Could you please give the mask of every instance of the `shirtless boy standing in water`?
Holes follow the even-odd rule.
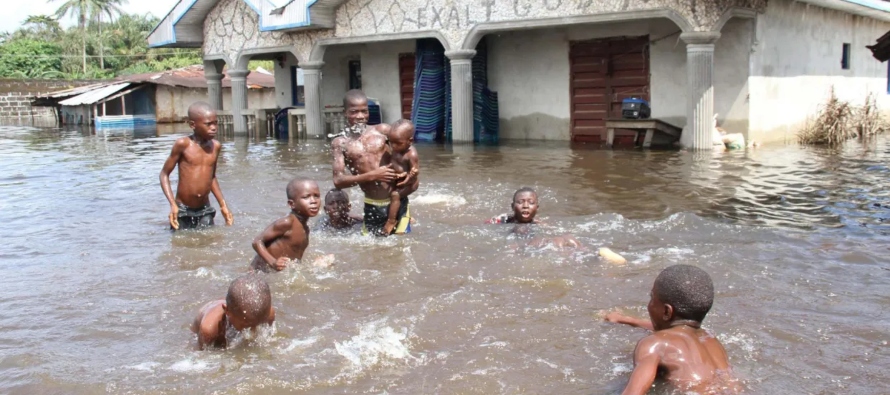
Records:
[[[388,215],[393,181],[397,173],[392,169],[391,156],[387,144],[388,125],[367,126],[369,113],[367,97],[359,90],[349,90],[344,97],[344,104],[347,127],[341,132],[332,136],[333,178],[335,188],[344,189],[359,185],[365,196],[363,234],[373,233],[382,234]]]
[[[233,224],[233,217],[226,204],[216,177],[216,170],[221,144],[215,139],[217,128],[217,114],[207,103],[199,102],[191,105],[188,110],[189,125],[194,131],[193,135],[177,139],[168,158],[164,164],[159,176],[162,189],[170,204],[169,222],[173,229],[190,228],[212,225],[216,212],[209,203],[209,193],[213,193],[217,200],[227,225]],[[169,175],[178,164],[179,170],[179,180],[175,200],[169,178]]]
[[[270,225],[259,235],[254,239],[253,246],[257,254],[251,264],[252,269],[268,272],[270,268],[280,272],[293,260],[302,260],[305,251],[309,243],[309,228],[307,224],[308,219],[317,215],[321,206],[319,188],[315,181],[294,179],[287,185],[286,192],[291,211],[288,215],[277,220]],[[325,265],[320,261],[313,264],[319,266]]]
[[[716,338],[701,328],[701,323],[712,306],[713,298],[713,284],[709,275],[701,269],[691,265],[674,265],[663,270],[656,279],[650,294],[650,301],[647,308],[651,320],[643,320],[626,316],[616,312],[609,313],[605,318],[609,322],[620,323],[647,329],[654,332],[639,341],[634,352],[634,369],[623,394],[646,394],[658,374],[682,390],[703,394],[734,393],[738,392],[738,384],[731,376],[731,370],[725,350]]]

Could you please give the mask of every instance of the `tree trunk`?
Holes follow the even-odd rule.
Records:
[[[85,18],[83,14],[82,14],[79,21],[81,25],[82,41],[82,48],[83,70],[84,78],[86,77],[87,69],[87,65],[86,42],[86,27]]]
[[[103,41],[104,39],[102,35],[102,23],[101,12],[98,16],[98,22],[99,44],[100,67],[103,71],[105,69],[104,56],[104,45]]]

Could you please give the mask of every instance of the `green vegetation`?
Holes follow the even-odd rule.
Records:
[[[14,32],[0,33],[0,78],[103,79],[123,75],[173,69],[202,63],[200,49],[148,49],[146,38],[160,20],[151,15],[124,14],[120,7],[127,0],[50,0],[61,5],[54,16],[38,15],[28,17],[21,28]],[[58,18],[72,15],[78,24],[66,29],[60,26]]]

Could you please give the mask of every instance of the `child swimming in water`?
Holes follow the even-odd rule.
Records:
[[[188,110],[189,125],[195,132],[190,136],[177,139],[168,158],[165,162],[159,176],[162,190],[170,204],[169,222],[172,229],[177,230],[181,228],[194,228],[213,225],[213,219],[217,211],[209,204],[209,192],[215,196],[219,204],[221,212],[227,225],[232,225],[233,217],[226,204],[216,176],[216,168],[222,144],[214,140],[217,129],[217,114],[207,103],[199,102],[191,105]],[[179,181],[175,197],[173,196],[169,175],[177,165],[179,169]]]
[[[254,239],[253,246],[257,254],[251,265],[253,269],[267,272],[271,269],[281,271],[293,260],[301,260],[309,242],[309,228],[307,224],[308,219],[318,214],[320,202],[320,193],[316,181],[294,179],[287,185],[286,192],[291,211],[288,215],[277,220],[271,224],[259,235]],[[319,266],[325,266],[322,259],[331,259],[332,256],[322,257],[312,265]]]
[[[606,315],[605,319],[610,322],[619,323],[647,329],[654,332],[638,342],[633,357],[635,366],[623,394],[645,394],[659,374],[683,391],[693,391],[697,393],[720,393],[738,391],[737,383],[731,378],[731,368],[724,348],[716,338],[701,328],[701,324],[713,303],[713,284],[709,275],[701,269],[691,265],[674,265],[663,270],[656,279],[650,293],[650,300],[647,307],[650,319],[642,320],[613,312]]]
[[[401,234],[410,233],[411,227],[411,218],[408,206],[408,196],[419,188],[419,157],[416,149],[413,145],[415,129],[410,120],[401,119],[393,124],[388,137],[392,153],[392,167],[397,173],[397,180],[402,179],[395,184],[391,193],[391,201],[388,211],[388,217],[383,229],[383,234],[388,235],[392,233]]]
[[[229,327],[239,332],[263,324],[271,325],[275,318],[275,310],[271,304],[271,294],[268,284],[256,274],[248,274],[235,279],[230,285],[225,299],[216,300],[203,305],[191,326],[191,331],[197,334],[197,346],[200,351],[206,346],[227,347],[226,333]]]
[[[357,225],[362,223],[362,218],[350,214],[351,208],[349,197],[345,191],[338,189],[331,189],[326,193],[324,209],[326,215],[317,223],[316,228],[320,230],[347,230],[352,228]]]
[[[534,189],[528,187],[524,187],[519,189],[514,193],[511,205],[513,211],[512,215],[506,213],[492,218],[486,221],[487,224],[524,224],[539,223],[535,218],[538,208],[538,196]]]

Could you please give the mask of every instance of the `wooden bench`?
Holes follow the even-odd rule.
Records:
[[[635,136],[634,141],[637,142],[641,133],[645,133],[642,143],[642,148],[650,148],[657,132],[659,135],[660,144],[669,145],[678,140],[683,129],[657,119],[606,119],[607,137],[607,144],[612,147],[615,135],[615,129],[627,129],[635,131]]]

